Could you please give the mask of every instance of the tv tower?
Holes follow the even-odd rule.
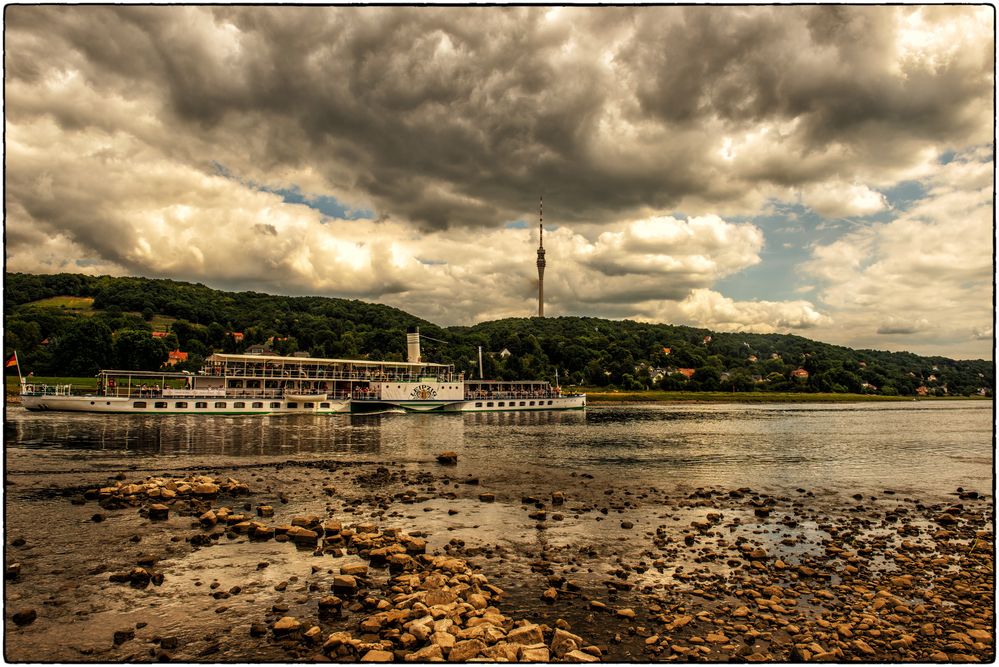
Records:
[[[546,266],[545,253],[543,246],[543,195],[539,200],[539,247],[537,251],[537,264],[539,279],[538,306],[538,317],[544,317],[544,290],[543,286],[544,272]]]

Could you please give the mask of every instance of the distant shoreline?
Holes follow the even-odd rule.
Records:
[[[673,392],[655,391],[601,392],[587,391],[587,405],[593,406],[640,404],[707,403],[842,403],[865,402],[897,402],[959,400],[992,400],[988,397],[971,396],[937,397],[888,396],[864,394],[777,392]]]

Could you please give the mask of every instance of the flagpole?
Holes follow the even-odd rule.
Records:
[[[24,379],[21,374],[19,363],[16,350],[14,352],[15,364],[18,373],[20,385],[23,392]]]

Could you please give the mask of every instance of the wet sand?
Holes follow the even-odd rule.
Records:
[[[108,462],[99,473],[82,466],[42,471],[7,468],[5,658],[9,661],[169,661],[240,662],[318,660],[472,660],[663,662],[667,661],[961,661],[988,662],[994,660],[994,565],[993,498],[982,489],[962,489],[945,498],[919,498],[885,489],[850,495],[803,488],[778,493],[746,488],[648,488],[601,471],[522,468],[493,473],[429,460],[401,464],[338,460],[243,461],[231,467],[148,468],[155,460]],[[179,479],[211,478],[217,486],[177,493]],[[148,489],[173,487],[174,498],[148,497]]]

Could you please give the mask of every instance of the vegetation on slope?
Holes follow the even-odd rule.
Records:
[[[424,356],[433,361],[451,363],[470,376],[479,376],[477,347],[483,347],[485,377],[502,379],[535,378],[554,379],[556,368],[562,385],[581,384],[624,390],[865,393],[883,395],[975,395],[983,389],[991,396],[995,370],[991,361],[957,361],[945,358],[844,348],[792,335],[713,332],[693,327],[583,317],[515,318],[446,329],[391,307],[359,301],[319,297],[283,297],[251,292],[223,292],[198,284],[140,278],[93,277],[75,274],[37,275],[5,274],[5,353],[17,350],[24,370],[49,375],[91,376],[100,368],[158,369],[166,360],[168,350],[179,349],[190,354],[176,369],[196,370],[211,351],[241,352],[253,344],[267,344],[279,355],[303,351],[314,357],[404,359],[406,327],[416,325],[425,335],[443,342],[423,339]],[[166,337],[152,337],[153,330],[163,331]]]

